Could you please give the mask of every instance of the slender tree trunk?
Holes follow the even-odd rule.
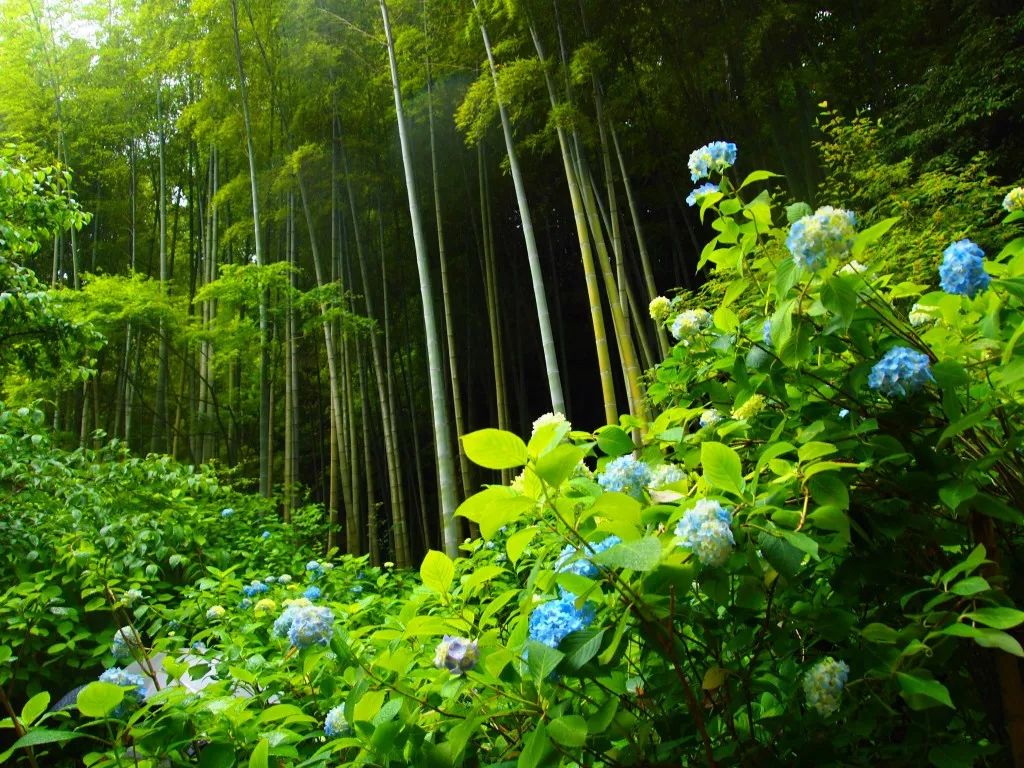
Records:
[[[615,394],[614,379],[607,339],[597,271],[595,267],[586,215],[580,191],[578,178],[573,168],[569,144],[564,128],[556,126],[563,167],[569,189],[582,262],[595,342],[606,424],[616,424],[618,411]],[[550,101],[553,109],[558,105],[553,79],[544,67]],[[535,29],[531,27],[531,32],[539,60],[545,62],[543,47]]]
[[[430,60],[428,56],[427,61],[427,79],[428,113],[431,153],[431,163],[434,199],[434,208],[438,241],[440,269],[446,337],[456,436],[460,438],[465,432],[465,423],[458,369],[458,358],[454,332],[454,322],[452,314],[447,259],[445,243],[436,148],[431,79]],[[459,456],[459,464],[463,493],[468,495],[471,486],[469,463],[459,439],[457,443]]]
[[[431,277],[426,246],[416,192],[411,153],[406,128],[398,76],[398,72],[386,2],[381,0],[380,4],[387,43],[400,141],[414,241],[425,331],[438,478],[441,522],[445,552],[451,557],[457,556],[458,538],[456,521],[454,515],[457,504],[456,481],[447,413],[446,392],[443,380],[440,347],[434,310]]]
[[[485,25],[481,24],[480,28],[495,90],[495,95],[499,110],[509,163],[512,175],[528,257],[546,370],[553,411],[564,413],[565,409],[557,358],[554,347],[554,341],[541,267],[533,227],[532,218],[512,133],[511,124],[507,109],[501,99],[496,65]],[[474,8],[478,8],[477,1],[473,0]]]
[[[169,368],[168,331],[162,318],[159,324],[159,356],[157,382],[154,407],[154,419],[150,451],[156,453],[161,453],[167,450],[167,430],[168,426],[167,395]],[[158,161],[159,167],[158,207],[159,225],[159,276],[161,292],[165,295],[169,293],[166,230],[166,187],[164,153],[165,139],[161,96],[162,86],[158,85],[157,94],[157,113],[159,129]]]
[[[371,354],[380,411],[388,478],[389,497],[395,538],[395,562],[400,567],[410,566],[409,548],[404,521],[404,510],[400,502],[399,490],[402,480],[400,459],[393,438],[394,433],[392,428],[393,416],[388,403],[384,361],[378,330],[374,329],[370,334]],[[376,316],[373,309],[372,293],[364,247],[358,222],[354,188],[351,180],[343,138],[339,130],[338,145],[345,179],[357,256],[363,288],[363,294],[367,317],[373,320]],[[372,535],[377,537],[377,510],[372,505],[368,510],[372,520]],[[379,560],[379,540],[375,539],[373,545],[378,547],[377,556]],[[364,421],[364,434],[368,428]]]
[[[630,178],[627,172],[623,155],[617,136],[617,132],[612,128],[610,132],[626,194],[629,209],[641,262],[644,280],[647,291],[649,301],[655,298],[658,294],[653,275],[653,271]],[[668,355],[670,348],[666,329],[662,323],[655,323],[659,348],[663,357]]]
[[[507,398],[500,318],[500,306],[496,278],[494,233],[490,207],[490,195],[488,177],[482,143],[478,148],[479,183],[485,293],[492,354],[492,370],[495,388],[496,419],[499,429],[509,430],[509,411]],[[502,482],[507,484],[512,476],[508,470],[501,470]]]
[[[271,391],[269,379],[268,318],[268,297],[266,291],[260,295],[259,315],[260,344],[259,384],[260,394],[259,417],[260,493],[265,496],[270,496],[270,423]],[[236,60],[239,74],[239,87],[250,179],[254,228],[254,245],[257,266],[265,266],[264,253],[261,232],[257,169],[249,105],[247,83],[239,38],[238,11],[237,0],[231,0],[232,27]]]
[[[645,418],[643,395],[639,385],[640,372],[632,339],[618,297],[618,291],[593,191],[593,184],[580,149],[577,144],[577,164],[580,174],[580,186],[591,232],[593,236],[603,277],[605,291],[611,311],[616,338],[616,343],[624,373],[631,412],[641,419]]]

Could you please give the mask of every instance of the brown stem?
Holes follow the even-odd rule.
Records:
[[[25,735],[27,731],[15,713],[13,709],[2,685],[0,685],[0,703],[10,718],[14,727],[15,735],[19,738]],[[34,753],[30,746],[24,746],[31,768],[38,768]]]

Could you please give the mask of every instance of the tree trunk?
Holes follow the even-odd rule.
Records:
[[[425,331],[439,489],[440,511],[445,551],[451,558],[458,555],[457,525],[454,514],[457,503],[455,472],[448,423],[446,393],[441,370],[441,354],[433,303],[432,284],[427,252],[413,174],[411,151],[407,137],[398,76],[398,72],[386,2],[381,0],[380,4],[388,50],[396,112],[414,241]]]
[[[495,97],[498,105],[510,168],[512,174],[527,252],[536,307],[551,401],[553,411],[564,413],[565,408],[558,365],[541,267],[534,234],[532,218],[516,150],[514,144],[511,125],[507,109],[501,100],[496,66],[485,25],[481,24],[480,28],[495,90]],[[478,1],[473,0],[475,9]]]
[[[270,421],[271,393],[269,377],[268,318],[268,297],[266,291],[260,295],[259,315],[260,342],[259,385],[260,392],[259,417],[260,494],[270,496]],[[261,232],[257,169],[249,106],[247,83],[239,38],[238,11],[237,0],[231,0],[232,27],[236,59],[239,75],[239,87],[250,179],[256,263],[261,267],[265,265]]]

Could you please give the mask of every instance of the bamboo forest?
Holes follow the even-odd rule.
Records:
[[[0,0],[0,764],[33,768],[402,768],[840,768],[1024,768],[1024,5],[1006,0]]]

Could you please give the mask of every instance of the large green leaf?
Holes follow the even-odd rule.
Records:
[[[467,457],[475,463],[486,468],[498,470],[519,467],[527,462],[527,449],[525,444],[515,433],[489,428],[463,435],[461,439]]]
[[[548,725],[548,735],[552,741],[567,747],[580,747],[585,744],[588,733],[586,721],[580,715],[566,715],[553,719]]]
[[[701,446],[701,462],[705,478],[714,488],[730,492],[741,496],[744,488],[740,455],[730,447],[718,442],[704,442]]]
[[[445,553],[434,550],[429,550],[424,558],[420,568],[420,576],[423,584],[430,589],[441,594],[446,594],[450,589],[454,576],[454,563]]]
[[[993,628],[1003,630],[1012,628],[1024,623],[1024,611],[1007,607],[996,606],[982,608],[965,614],[965,618],[981,623]]]
[[[912,697],[921,697],[932,702],[946,706],[951,708],[955,708],[950,697],[948,690],[944,685],[937,681],[912,674],[897,672],[896,677],[903,693],[913,708],[927,708],[928,701],[922,702]]]
[[[87,685],[78,695],[76,705],[80,712],[85,716],[99,718],[108,716],[125,698],[125,689],[112,683],[100,681],[96,681]]]
[[[650,571],[656,567],[661,557],[661,541],[655,536],[649,536],[636,540],[622,542],[592,557],[593,561],[608,568],[625,568],[637,571]]]

